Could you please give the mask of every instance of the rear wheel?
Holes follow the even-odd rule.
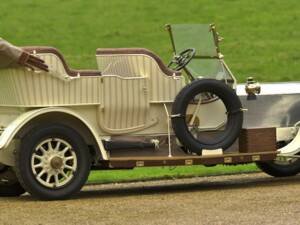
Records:
[[[6,166],[2,164],[0,164],[0,197],[13,197],[18,196],[24,193],[25,193],[25,191],[18,181],[18,180],[12,167]]]
[[[90,170],[90,157],[88,148],[81,136],[75,130],[63,125],[57,124],[55,125],[43,125],[35,128],[22,138],[21,145],[16,154],[16,174],[21,183],[27,191],[35,197],[47,200],[60,199],[64,199],[79,191],[86,181]]]

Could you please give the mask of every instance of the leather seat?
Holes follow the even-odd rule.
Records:
[[[161,70],[165,75],[172,76],[175,74],[176,76],[180,76],[181,74],[181,72],[172,70],[167,67],[160,58],[160,57],[153,52],[147,49],[143,48],[98,48],[96,51],[96,55],[132,55],[137,54],[146,55],[154,59],[158,65]]]

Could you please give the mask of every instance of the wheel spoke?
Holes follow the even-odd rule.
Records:
[[[35,154],[34,153],[33,158],[40,160],[41,161],[42,161],[43,157],[39,155]]]
[[[67,145],[61,152],[63,155],[70,149]]]
[[[53,175],[49,175],[49,172],[47,175],[46,182],[49,183],[52,176]]]
[[[53,150],[51,142],[52,141],[48,141],[47,146],[48,144],[48,151],[49,151]]]
[[[59,150],[61,143],[62,142],[58,141],[57,142],[55,149],[57,152]]]
[[[67,174],[63,171],[60,172],[60,173],[64,178],[68,178]]]
[[[54,176],[55,182],[55,186],[58,187],[59,185],[59,181],[58,174],[55,174]]]
[[[44,164],[41,163],[33,165],[33,168],[39,168],[44,166],[42,165]]]
[[[66,157],[65,160],[65,161],[74,160],[74,156],[68,156],[70,157]]]
[[[72,166],[66,165],[65,164],[64,168],[68,169],[74,172],[75,172],[75,170]]]
[[[48,152],[47,151],[42,145],[40,148],[41,150],[44,154]]]
[[[37,176],[39,178],[41,178],[42,175],[46,173],[47,172],[43,169]]]

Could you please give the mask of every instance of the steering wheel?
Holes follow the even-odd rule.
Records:
[[[175,55],[168,65],[169,68],[176,71],[180,71],[183,68],[190,62],[195,55],[196,51],[195,48],[189,48],[184,50],[177,55]]]

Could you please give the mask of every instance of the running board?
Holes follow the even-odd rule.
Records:
[[[240,153],[219,155],[209,156],[187,156],[165,157],[124,157],[112,158],[109,160],[104,162],[108,167],[113,168],[129,168],[140,167],[163,166],[171,166],[194,165],[205,165],[228,164],[228,165],[233,164],[248,163],[260,161],[271,161],[275,159],[277,155],[277,152],[259,152],[257,153]]]

